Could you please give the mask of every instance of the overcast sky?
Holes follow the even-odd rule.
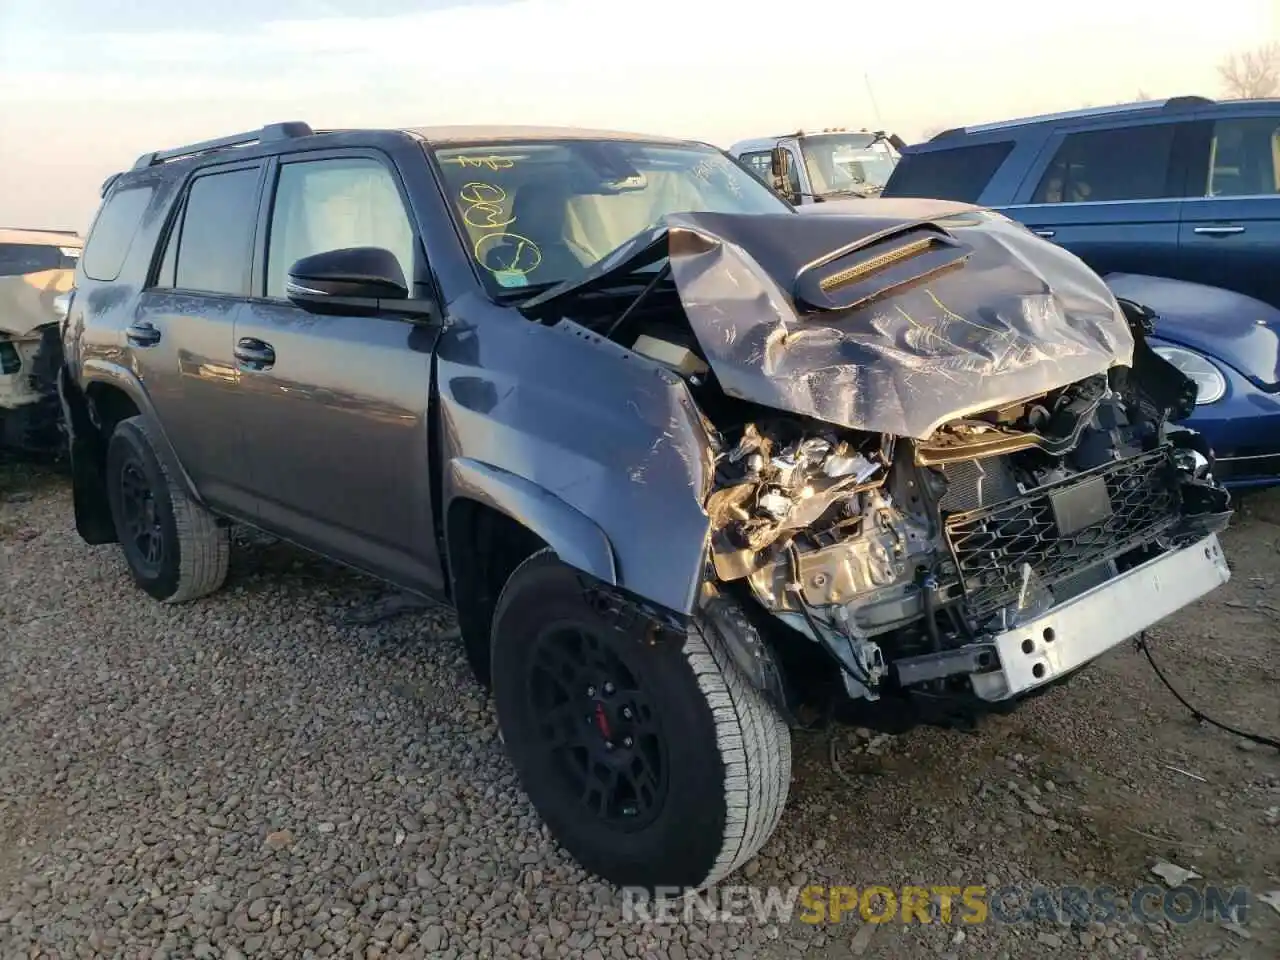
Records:
[[[1118,0],[1075,0],[1061,4],[1014,3],[997,0],[786,0],[643,0],[472,0],[0,0],[0,225],[85,228],[103,179],[144,152],[282,120],[303,119],[316,126],[528,122],[615,127],[704,139],[726,146],[734,139],[803,126],[885,126],[912,140],[930,128],[1131,99],[1141,89],[1153,96],[1221,93],[1215,66],[1229,52],[1280,38],[1280,0],[1219,0],[1216,4]]]

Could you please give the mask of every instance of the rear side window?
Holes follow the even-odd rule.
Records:
[[[60,247],[42,244],[22,244],[0,243],[0,276],[16,276],[56,269],[75,268],[75,259],[64,253]]]
[[[906,154],[901,158],[880,196],[929,198],[971,203],[976,202],[993,175],[1014,147],[1012,140]]]
[[[1169,186],[1169,171],[1176,124],[1168,123],[1083,132],[1069,135],[1064,139],[1032,197],[1031,203],[1087,202],[1155,199],[1178,195]]]
[[[93,224],[81,258],[86,276],[96,281],[113,281],[118,277],[154,190],[150,184],[118,189],[110,193]]]
[[[237,295],[248,295],[252,243],[258,210],[260,167],[197,176],[189,187],[178,223],[171,230],[161,269],[160,285],[198,292]]]

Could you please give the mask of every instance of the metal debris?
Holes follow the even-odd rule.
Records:
[[[1152,867],[1150,872],[1158,877],[1171,888],[1181,886],[1193,879],[1202,879],[1201,875],[1196,872],[1165,861],[1159,861]]]

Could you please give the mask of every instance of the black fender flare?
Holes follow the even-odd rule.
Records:
[[[545,542],[563,562],[609,585],[617,586],[617,568],[613,548],[606,534],[596,523],[552,493],[523,477],[471,458],[454,458],[448,464],[448,478],[444,508],[446,517],[453,500],[460,498],[470,499],[508,516]],[[449,543],[446,525],[446,550],[450,559],[461,546]]]
[[[72,474],[73,500],[77,532],[88,544],[116,543],[117,537],[107,500],[103,471],[109,437],[105,436],[87,391],[95,383],[106,384],[122,392],[154,428],[152,435],[158,439],[156,452],[172,476],[178,478],[190,497],[201,502],[190,478],[182,466],[138,377],[122,365],[99,359],[86,362],[79,375],[68,365],[63,365],[58,372],[57,387],[68,443]]]

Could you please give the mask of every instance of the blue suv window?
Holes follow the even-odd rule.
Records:
[[[1014,147],[1012,140],[906,154],[900,160],[880,196],[930,198],[972,203],[976,202],[993,175]]]
[[[1215,123],[1210,151],[1209,176],[1205,195],[1220,197],[1260,196],[1280,193],[1280,118],[1253,118],[1222,119]]]
[[[1081,132],[1066,136],[1042,178],[1032,198],[1031,203],[1060,203],[1155,199],[1175,195],[1169,187],[1169,169],[1177,123],[1168,123]]]

